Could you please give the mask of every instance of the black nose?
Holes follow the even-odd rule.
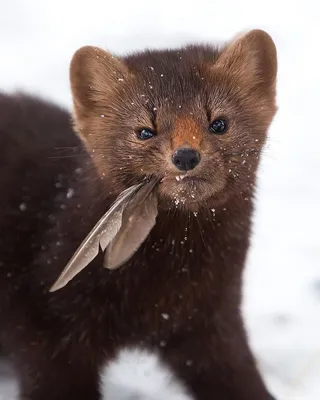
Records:
[[[194,149],[186,148],[181,148],[176,151],[173,155],[172,161],[175,166],[180,170],[186,171],[194,169],[199,163],[200,161],[200,156],[199,152],[195,151]]]

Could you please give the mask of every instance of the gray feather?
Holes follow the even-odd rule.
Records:
[[[80,245],[50,290],[52,292],[57,290],[63,287],[91,262],[97,255],[99,251],[99,244],[103,252],[110,242],[114,238],[121,227],[122,221],[122,214],[127,205],[143,184],[139,184],[130,187],[121,193],[110,208],[98,222]]]
[[[107,248],[104,260],[104,267],[111,269],[115,269],[119,267],[129,260],[136,251],[146,239],[156,222],[156,218],[158,213],[157,195],[154,189],[156,182],[152,181],[143,186],[130,201],[122,215],[122,224],[120,229]]]

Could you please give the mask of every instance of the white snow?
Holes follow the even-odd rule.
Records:
[[[68,78],[69,62],[74,51],[83,45],[95,45],[120,53],[151,47],[172,47],[190,42],[230,39],[235,33],[252,28],[263,28],[272,35],[277,45],[279,57],[278,114],[270,130],[270,139],[266,149],[260,175],[253,240],[245,280],[244,311],[252,345],[270,388],[279,400],[316,400],[320,398],[320,237],[319,233],[320,219],[320,158],[319,109],[320,77],[319,68],[320,6],[317,0],[300,1],[210,0],[180,0],[174,1],[126,0],[111,3],[104,0],[92,0],[88,3],[73,0],[50,3],[37,0],[12,0],[1,3],[0,12],[0,90],[24,89],[50,98],[70,107],[71,101]],[[2,374],[0,397],[11,400],[14,388],[6,374]]]
[[[101,382],[100,389],[104,400],[131,400],[135,399],[144,400],[193,400],[184,387],[177,379],[167,366],[163,364],[157,354],[151,353],[145,350],[137,349],[123,349],[110,364],[103,367],[101,373]]]
[[[21,203],[19,206],[20,211],[26,211],[27,210],[27,206],[26,203]]]
[[[74,189],[70,188],[68,188],[68,190],[66,194],[66,197],[69,199],[73,197],[74,193]]]

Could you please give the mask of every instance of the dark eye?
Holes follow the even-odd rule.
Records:
[[[215,119],[209,126],[210,133],[211,132],[215,134],[224,134],[227,130],[227,124],[225,120],[223,119]]]
[[[152,130],[145,128],[137,131],[137,137],[141,140],[147,140],[155,136],[156,134]]]

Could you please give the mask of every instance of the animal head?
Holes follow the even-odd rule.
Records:
[[[275,96],[277,68],[276,48],[270,36],[262,30],[253,30],[220,47],[194,45],[174,50],[146,51],[119,58],[99,48],[87,46],[78,50],[72,60],[70,70],[71,85],[74,104],[74,117],[75,129],[83,139],[92,156],[101,176],[112,189],[117,192],[152,175],[159,179],[159,204],[164,207],[185,207],[195,209],[205,205],[214,206],[252,189],[261,151],[264,145],[268,128],[276,111]]]

